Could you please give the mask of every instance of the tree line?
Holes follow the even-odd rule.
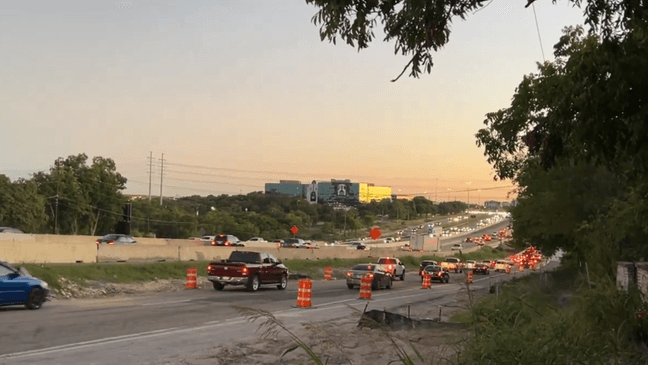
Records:
[[[124,206],[128,203],[132,204],[132,215],[130,219],[131,234],[138,236],[180,238],[205,235],[232,234],[242,239],[259,236],[269,239],[290,237],[289,229],[295,224],[300,230],[296,237],[315,239],[338,239],[385,221],[404,221],[465,211],[467,204],[460,202],[447,202],[436,204],[421,196],[410,200],[401,199],[393,201],[388,199],[350,207],[316,204],[310,204],[302,198],[265,194],[261,192],[254,192],[246,195],[190,196],[175,199],[165,198],[161,206],[157,200],[151,202],[142,198],[131,199],[123,193],[127,179],[119,173],[113,160],[109,158],[95,157],[90,161],[85,153],[57,159],[48,171],[35,173],[30,179],[19,179],[12,182],[5,175],[0,175],[0,226],[10,226],[28,233],[46,233],[80,235],[102,235],[115,232],[116,225],[125,219]]]

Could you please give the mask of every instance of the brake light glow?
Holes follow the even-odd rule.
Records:
[[[210,264],[209,266],[208,264],[207,269],[208,272],[211,271],[212,268]]]
[[[99,245],[100,244],[99,240],[96,240],[96,244]]]
[[[114,245],[114,241],[109,241],[109,243],[108,241],[109,245]]]
[[[225,243],[226,246],[229,246],[230,244],[229,240],[228,242],[227,240]]]
[[[372,273],[370,273],[366,275],[370,278],[373,278],[374,276],[374,274]]]
[[[242,269],[242,273],[245,275],[249,274],[248,273],[248,271],[247,267],[243,267]]]
[[[345,274],[349,277],[353,276],[352,275],[352,271],[351,273],[350,271]]]

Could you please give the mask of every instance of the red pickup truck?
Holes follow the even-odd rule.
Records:
[[[257,291],[260,285],[271,284],[277,284],[278,289],[283,290],[287,288],[288,274],[288,269],[277,259],[273,255],[269,254],[251,251],[233,251],[230,255],[229,259],[210,263],[207,268],[208,280],[212,282],[215,290],[223,290],[226,285],[245,285],[249,291]]]

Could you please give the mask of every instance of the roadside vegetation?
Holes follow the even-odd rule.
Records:
[[[639,291],[622,292],[617,289],[615,280],[608,276],[591,275],[588,281],[586,272],[572,262],[552,272],[531,274],[511,281],[501,286],[499,295],[485,297],[466,312],[455,314],[451,319],[468,324],[473,335],[462,343],[456,360],[457,364],[644,364],[648,361],[646,342],[648,338],[648,320],[637,315],[647,310]]]

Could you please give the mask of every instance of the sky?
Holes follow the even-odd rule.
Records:
[[[128,178],[126,194],[149,194],[149,168],[153,195],[159,196],[161,178],[164,196],[236,194],[263,190],[264,183],[290,179],[303,181],[341,179],[391,186],[396,194],[422,194],[434,200],[510,200],[511,181],[498,182],[475,138],[487,113],[508,107],[523,76],[537,71],[537,62],[553,59],[553,47],[565,26],[583,24],[582,11],[566,2],[536,1],[537,29],[533,7],[525,8],[526,0],[496,0],[463,21],[455,18],[448,45],[435,54],[433,71],[416,79],[405,76],[391,83],[410,59],[394,53],[394,44],[383,42],[381,30],[369,48],[360,51],[340,42],[336,45],[319,39],[319,28],[310,21],[318,9],[301,1],[276,0],[58,1],[0,1],[0,173],[14,179],[49,169],[57,158],[82,153],[114,159],[118,172]],[[166,164],[160,175],[162,153]],[[148,158],[153,153],[152,169]]]

